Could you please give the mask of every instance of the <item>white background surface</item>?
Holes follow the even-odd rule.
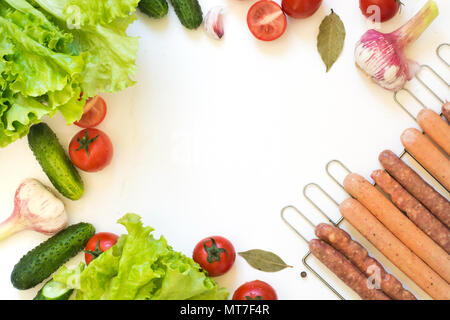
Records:
[[[190,255],[195,244],[204,237],[217,234],[230,238],[238,251],[259,248],[275,252],[295,268],[272,274],[255,271],[238,256],[232,271],[216,280],[232,292],[243,282],[259,279],[269,282],[276,288],[280,299],[336,299],[334,295],[309,272],[305,280],[299,276],[304,269],[301,260],[307,250],[306,244],[285,226],[280,219],[280,208],[290,204],[295,205],[317,222],[321,219],[301,195],[302,186],[314,180],[342,201],[343,195],[325,174],[324,166],[331,159],[341,159],[352,169],[366,176],[379,167],[377,156],[382,149],[390,148],[399,153],[402,148],[398,137],[405,128],[416,125],[393,101],[392,94],[374,85],[354,67],[353,46],[367,28],[356,1],[326,0],[314,16],[305,20],[288,19],[287,32],[277,41],[266,43],[256,40],[249,32],[245,20],[248,9],[255,1],[202,0],[203,13],[218,3],[227,6],[224,39],[220,42],[209,39],[200,27],[197,31],[188,31],[182,27],[171,8],[168,16],[157,22],[139,13],[139,20],[130,29],[130,34],[141,36],[135,87],[113,95],[103,95],[109,106],[108,118],[98,127],[110,135],[116,150],[112,164],[100,173],[82,175],[86,186],[85,197],[75,202],[64,199],[72,223],[83,221],[94,223],[98,231],[124,232],[115,221],[128,211],[143,215],[144,224],[155,227],[157,235],[163,234],[174,248]],[[33,177],[51,185],[23,139],[0,151],[0,220],[6,219],[12,211],[15,188],[26,178]],[[40,287],[18,292],[10,283],[11,270],[23,255],[47,237],[27,230],[0,243],[0,299],[31,299]],[[445,68],[433,52],[439,44],[448,41],[450,2],[437,0],[441,14],[408,52],[408,56],[447,75]],[[332,7],[341,18],[347,30],[344,52],[327,74],[316,48],[316,39],[320,22]],[[424,1],[405,0],[401,15],[382,25],[383,32],[392,30],[407,20],[420,8]],[[65,147],[79,128],[66,126],[61,116],[47,121]],[[301,231],[308,235],[312,234],[308,226],[303,224]],[[331,215],[338,216],[337,208],[332,208]],[[342,292],[344,285],[334,282]]]

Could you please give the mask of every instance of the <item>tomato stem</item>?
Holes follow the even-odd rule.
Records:
[[[220,255],[223,251],[228,257],[228,253],[226,249],[217,247],[216,242],[213,238],[209,238],[211,239],[203,243],[204,248],[208,255],[207,258],[207,262],[210,263],[220,261]],[[210,247],[206,245],[209,241],[210,242],[212,243]]]
[[[80,145],[80,147],[75,150],[78,151],[79,151],[83,149],[86,151],[88,158],[89,156],[89,148],[90,144],[94,142],[99,136],[99,135],[91,139],[89,139],[88,133],[87,129],[83,138],[77,138],[77,140]]]
[[[104,252],[99,248],[100,240],[99,238],[97,241],[95,250],[82,250],[86,253],[91,255],[92,256],[92,260],[96,259],[99,256]]]
[[[248,300],[263,300],[262,296],[258,295],[260,296],[250,297],[252,296],[246,296],[244,297]]]

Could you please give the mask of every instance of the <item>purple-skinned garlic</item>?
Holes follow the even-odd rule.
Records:
[[[52,235],[62,230],[67,226],[68,220],[62,201],[54,196],[45,186],[35,179],[27,179],[21,183],[16,191],[14,201],[14,210],[12,214],[7,220],[0,224],[0,241],[20,231],[27,230],[33,230],[48,235]]]
[[[355,62],[357,66],[383,88],[394,91],[401,89],[418,71],[418,64],[406,58],[404,51],[408,45],[415,41],[426,29],[438,15],[438,8],[434,0],[429,0],[421,10],[416,15],[400,28],[391,33],[385,34],[372,29],[367,31],[356,44],[355,53]]]
[[[210,37],[214,39],[219,40],[224,36],[224,32],[223,19],[224,8],[220,6],[218,6],[209,10],[205,17],[204,22],[204,27],[205,31]]]

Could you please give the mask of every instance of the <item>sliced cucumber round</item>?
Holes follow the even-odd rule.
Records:
[[[35,300],[68,300],[70,297],[73,291],[73,289],[68,288],[62,283],[58,282],[54,280],[50,280],[43,286],[34,299]]]

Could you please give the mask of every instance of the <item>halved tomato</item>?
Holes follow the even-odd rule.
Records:
[[[268,0],[260,0],[250,7],[247,17],[247,23],[251,32],[257,39],[265,41],[271,41],[277,39],[285,32],[287,24],[287,20],[285,15],[280,6],[275,2]]]
[[[89,128],[97,126],[103,121],[106,115],[107,109],[106,102],[98,95],[94,97],[89,99],[88,99],[84,108],[84,112],[82,118],[74,123],[76,125],[82,128]]]

